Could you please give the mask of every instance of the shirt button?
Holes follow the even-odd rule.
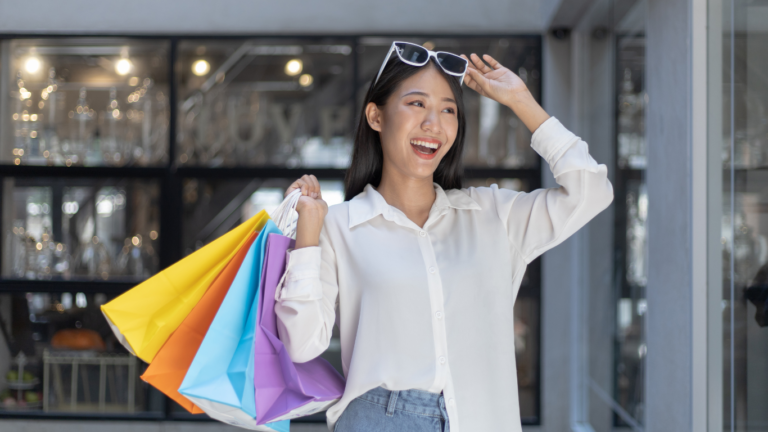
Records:
[[[446,358],[444,356],[440,356],[442,357],[438,357],[440,358],[438,359],[440,364],[443,365],[446,363]]]
[[[455,406],[455,400],[452,398],[451,397],[448,401],[448,405],[452,407]]]
[[[441,319],[443,317],[443,313],[441,311],[437,311],[435,314],[435,316],[437,319]]]
[[[426,237],[426,232],[424,231],[420,231],[419,234],[422,237]]]
[[[437,271],[436,270],[434,267],[430,267],[429,270],[430,273],[433,274]]]

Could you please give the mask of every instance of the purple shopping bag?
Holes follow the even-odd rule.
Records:
[[[276,318],[274,309],[276,288],[285,271],[286,263],[286,252],[294,247],[295,241],[288,237],[277,234],[269,234],[261,278],[260,305],[255,336],[254,360],[255,364],[254,378],[257,421],[259,425],[280,420],[286,420],[308,415],[325,410],[333,404],[342,396],[345,386],[344,378],[325,360],[319,357],[306,363],[293,363],[278,336]]]

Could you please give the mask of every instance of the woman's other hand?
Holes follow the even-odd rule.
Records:
[[[462,57],[468,60],[468,70],[463,83],[483,96],[487,97],[511,108],[529,129],[533,133],[549,116],[535,100],[526,85],[520,77],[510,70],[502,65],[491,56],[486,54],[482,59],[474,53],[468,57],[462,53]]]
[[[329,210],[326,202],[322,198],[319,182],[314,175],[304,175],[291,184],[287,189],[284,196],[286,196],[296,189],[301,189],[301,195],[296,209],[299,215],[296,234],[296,249],[312,246],[318,246],[320,233],[322,229],[324,218]]]

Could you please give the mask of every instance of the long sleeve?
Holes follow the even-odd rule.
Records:
[[[534,133],[532,139],[532,148],[547,161],[556,181],[561,187],[536,190],[530,193],[522,193],[499,188],[494,184],[491,189],[499,217],[505,222],[509,239],[528,264],[547,250],[556,246],[589,222],[594,217],[610,205],[613,199],[613,188],[607,177],[607,167],[598,163],[590,156],[587,144],[564,127],[556,118],[552,117],[543,123]]]
[[[302,248],[289,252],[286,274],[281,285],[277,287],[275,310],[277,317],[278,334],[293,361],[299,363],[307,362],[322,354],[329,346],[336,315],[338,288],[336,268],[336,257],[323,228],[320,238],[319,246]]]

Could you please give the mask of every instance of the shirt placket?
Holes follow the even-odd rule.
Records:
[[[435,350],[436,373],[435,380],[429,391],[436,392],[443,391],[452,432],[458,432],[458,419],[453,385],[450,372],[450,366],[448,360],[447,334],[446,333],[443,288],[439,268],[434,250],[428,231],[420,228],[417,232],[418,242],[423,258],[427,272],[431,319],[433,330],[433,339]],[[425,226],[429,225],[429,221]]]

